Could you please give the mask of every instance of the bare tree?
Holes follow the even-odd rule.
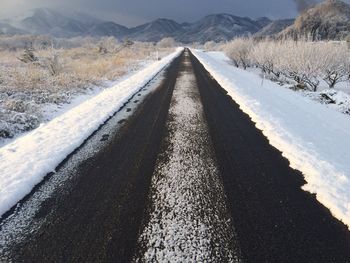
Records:
[[[302,88],[308,88],[312,90],[312,91],[316,91],[318,87],[320,82],[320,78],[324,64],[320,57],[319,51],[316,46],[313,42],[301,41],[296,41],[288,40],[283,42],[279,47],[279,55],[276,59],[276,67],[286,76],[293,79],[297,82],[297,87]]]
[[[278,41],[274,40],[265,40],[258,42],[253,42],[253,40],[246,38],[238,38],[224,45],[223,50],[232,60],[235,66],[246,68],[251,64],[258,67],[272,79],[281,81],[280,76],[283,75],[288,79],[295,80],[297,88],[308,89],[316,92],[323,79],[332,89],[338,83],[346,80],[350,78],[350,50],[347,46],[347,42],[318,41],[314,42],[307,39],[300,39],[296,41],[288,39]]]
[[[281,73],[277,68],[275,64],[276,64],[277,57],[281,55],[279,53],[280,49],[280,45],[282,44],[272,41],[267,40],[265,41],[261,41],[255,44],[252,49],[249,55],[250,57],[251,62],[255,64],[257,67],[261,68],[262,72],[269,75],[273,75],[273,77],[278,79],[280,77]]]
[[[233,62],[236,67],[243,67],[245,70],[250,64],[250,52],[253,46],[253,40],[250,38],[237,38],[227,43],[224,47],[224,51],[226,54]]]
[[[320,50],[323,58],[324,59],[323,76],[324,81],[329,85],[329,88],[333,88],[338,83],[346,80],[349,75],[350,63],[350,52],[345,43],[326,42],[319,46],[323,50]]]
[[[33,63],[39,60],[38,59],[38,58],[34,53],[33,43],[32,42],[28,42],[26,46],[22,55],[18,57],[19,60],[25,63]]]

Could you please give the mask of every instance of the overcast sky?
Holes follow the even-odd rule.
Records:
[[[271,18],[286,18],[295,17],[297,13],[297,7],[296,2],[314,1],[319,2],[322,0],[0,0],[0,17],[4,18],[11,15],[16,16],[31,9],[39,7],[45,7],[81,11],[122,24],[129,26],[137,25],[146,22],[156,18],[166,18],[173,19],[179,22],[192,22],[206,15],[216,13],[228,13],[240,16],[248,16],[254,18],[263,16],[267,16]],[[345,0],[349,4],[350,0]]]

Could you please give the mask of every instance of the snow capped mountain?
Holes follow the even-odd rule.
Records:
[[[249,18],[244,18],[235,16],[228,14],[213,14],[205,17],[197,22],[190,25],[184,33],[177,37],[178,40],[185,43],[196,42],[204,42],[212,40],[217,42],[229,40],[237,36],[250,35],[258,31],[262,27],[259,23]]]
[[[127,27],[117,24],[113,22],[102,22],[91,26],[85,34],[93,36],[113,36],[119,39],[123,38],[129,34],[129,30]]]
[[[165,37],[172,37],[177,34],[183,30],[183,27],[175,21],[167,19],[158,19],[149,23],[130,29],[130,34],[128,37],[135,40],[144,41],[158,41],[161,39]]]
[[[237,36],[247,35],[251,35],[255,33],[268,23],[272,21],[267,18],[260,18],[255,21],[249,18],[245,18],[226,14],[216,14],[207,16],[200,20],[194,23],[184,23],[180,24],[172,20],[161,18],[133,28],[129,28],[109,21],[104,21],[83,13],[72,12],[63,14],[57,11],[45,8],[40,8],[32,11],[28,16],[17,21],[15,27],[10,28],[8,23],[8,29],[0,30],[1,33],[18,34],[26,32],[33,34],[48,34],[57,37],[92,36],[113,36],[119,39],[127,37],[132,40],[156,42],[165,37],[173,37],[179,41],[186,43],[195,42],[204,42],[212,40],[217,41],[224,41],[229,40]]]
[[[255,34],[254,33],[254,37],[260,38],[267,37],[271,37],[279,33],[286,28],[294,23],[295,19],[282,19],[280,20],[276,20],[271,22],[265,26],[259,31]]]
[[[33,15],[23,19],[20,23],[21,28],[32,34],[48,34],[59,37],[66,37],[75,36],[83,33],[88,29],[88,25],[78,20],[64,15],[56,11],[50,9],[44,8],[38,8],[40,9],[35,9]]]
[[[296,38],[301,37],[311,37],[314,39],[342,39],[350,35],[350,5],[343,2],[339,0],[326,0],[324,2],[304,11],[296,20],[294,24],[281,32],[280,36],[285,37],[292,37]]]
[[[119,39],[127,38],[138,41],[143,41],[156,42],[165,37],[174,37],[177,41],[185,43],[198,42],[203,43],[209,41],[227,41],[240,36],[270,37],[273,36],[286,37],[311,36],[315,39],[341,39],[350,34],[350,5],[338,0],[327,0],[324,2],[306,10],[294,21],[294,19],[285,19],[272,21],[266,17],[262,17],[255,20],[245,17],[241,17],[228,14],[217,14],[209,15],[193,23],[184,23],[180,24],[172,20],[166,19],[158,19],[142,25],[133,28],[129,28],[110,21],[105,21],[83,13],[77,12],[65,12],[64,14],[54,10],[43,8],[33,10],[30,14],[25,17],[12,22],[6,21],[0,21],[0,34],[10,34],[8,35],[29,33],[34,34],[46,34],[58,37],[91,36],[94,37],[109,36],[113,36]]]

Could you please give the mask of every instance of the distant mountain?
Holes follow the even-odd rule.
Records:
[[[91,26],[84,34],[86,35],[95,36],[113,36],[117,38],[121,39],[125,37],[129,34],[129,30],[127,27],[117,24],[113,22],[102,22]]]
[[[254,34],[254,37],[259,38],[272,37],[279,33],[294,23],[295,19],[283,19],[279,20],[276,20],[269,23],[261,29],[261,30]]]
[[[163,38],[166,37],[173,37],[173,36],[178,34],[183,31],[183,26],[174,21],[167,19],[158,19],[149,23],[133,28],[130,29],[130,34],[127,36],[131,39],[141,41],[147,41],[151,42],[158,41]]]
[[[338,0],[327,0],[306,10],[296,19],[294,24],[287,28],[278,35],[281,37],[291,37],[295,38],[306,37],[310,37],[314,39],[344,39],[345,37],[350,35],[350,5]]]
[[[16,23],[16,27],[9,28],[10,24],[7,29],[0,32],[11,34],[20,34],[26,32],[33,34],[46,34],[58,37],[91,36],[95,37],[106,36],[113,36],[119,39],[128,38],[132,40],[141,41],[156,42],[166,37],[172,37],[181,42],[188,43],[192,42],[221,41],[226,41],[238,36],[252,35],[271,22],[271,20],[265,17],[254,20],[244,17],[240,17],[227,14],[216,14],[207,16],[200,20],[194,23],[184,23],[180,24],[172,20],[166,19],[158,19],[142,25],[133,28],[129,28],[109,21],[104,21],[82,13],[67,13],[63,14],[57,11],[45,8],[36,9],[28,16]]]
[[[79,21],[84,24],[88,26],[90,26],[105,22],[105,21],[95,17],[81,12],[76,12],[74,11],[69,13],[66,15],[72,19]]]
[[[9,35],[24,34],[26,33],[25,31],[15,27],[9,24],[4,22],[0,22],[0,35],[4,35],[2,34]]]
[[[156,42],[165,37],[172,37],[181,42],[186,43],[197,42],[204,43],[208,41],[227,41],[239,36],[270,37],[290,37],[311,36],[315,39],[340,39],[349,34],[350,28],[350,6],[339,0],[326,0],[325,2],[304,11],[296,20],[288,19],[271,21],[269,18],[265,17],[258,18],[254,20],[246,17],[241,17],[228,14],[217,14],[209,15],[193,23],[184,23],[180,24],[172,20],[166,19],[158,19],[136,27],[129,28],[110,21],[105,21],[83,13],[71,12],[65,12],[64,14],[54,10],[42,8],[33,10],[31,14],[14,22],[5,21],[0,21],[0,34],[9,34],[9,35],[30,33],[33,34],[46,34],[59,37],[92,36],[92,37],[111,36],[115,37],[121,40],[125,38],[138,41]]]
[[[251,35],[260,30],[262,26],[261,27],[260,23],[249,18],[238,17],[228,14],[213,14],[215,15],[210,15],[190,25],[186,28],[185,32],[177,36],[176,39],[181,42],[186,43],[195,42],[199,42],[203,43],[209,41],[226,41],[238,36]]]
[[[272,22],[273,22],[272,20],[266,17],[261,17],[257,19],[256,18],[256,22],[260,25],[259,26],[262,28],[268,25]]]
[[[49,34],[58,37],[69,37],[78,35],[82,34],[88,30],[89,25],[79,20],[63,15],[56,11],[49,9],[43,8],[35,9],[33,15],[24,19],[20,23],[21,27],[25,30],[33,34]]]

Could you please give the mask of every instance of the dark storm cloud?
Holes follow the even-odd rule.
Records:
[[[204,15],[223,12],[241,16],[257,17],[266,16],[273,18],[280,18],[293,17],[313,0],[58,0],[0,0],[0,16],[7,15],[26,10],[38,7],[48,7],[61,9],[82,11],[107,19],[113,20],[122,24],[131,25],[139,24],[153,19],[163,17],[173,19],[182,22],[188,21],[191,22],[204,16]],[[322,0],[315,0],[314,1],[319,2]],[[349,4],[350,0],[345,0]]]

